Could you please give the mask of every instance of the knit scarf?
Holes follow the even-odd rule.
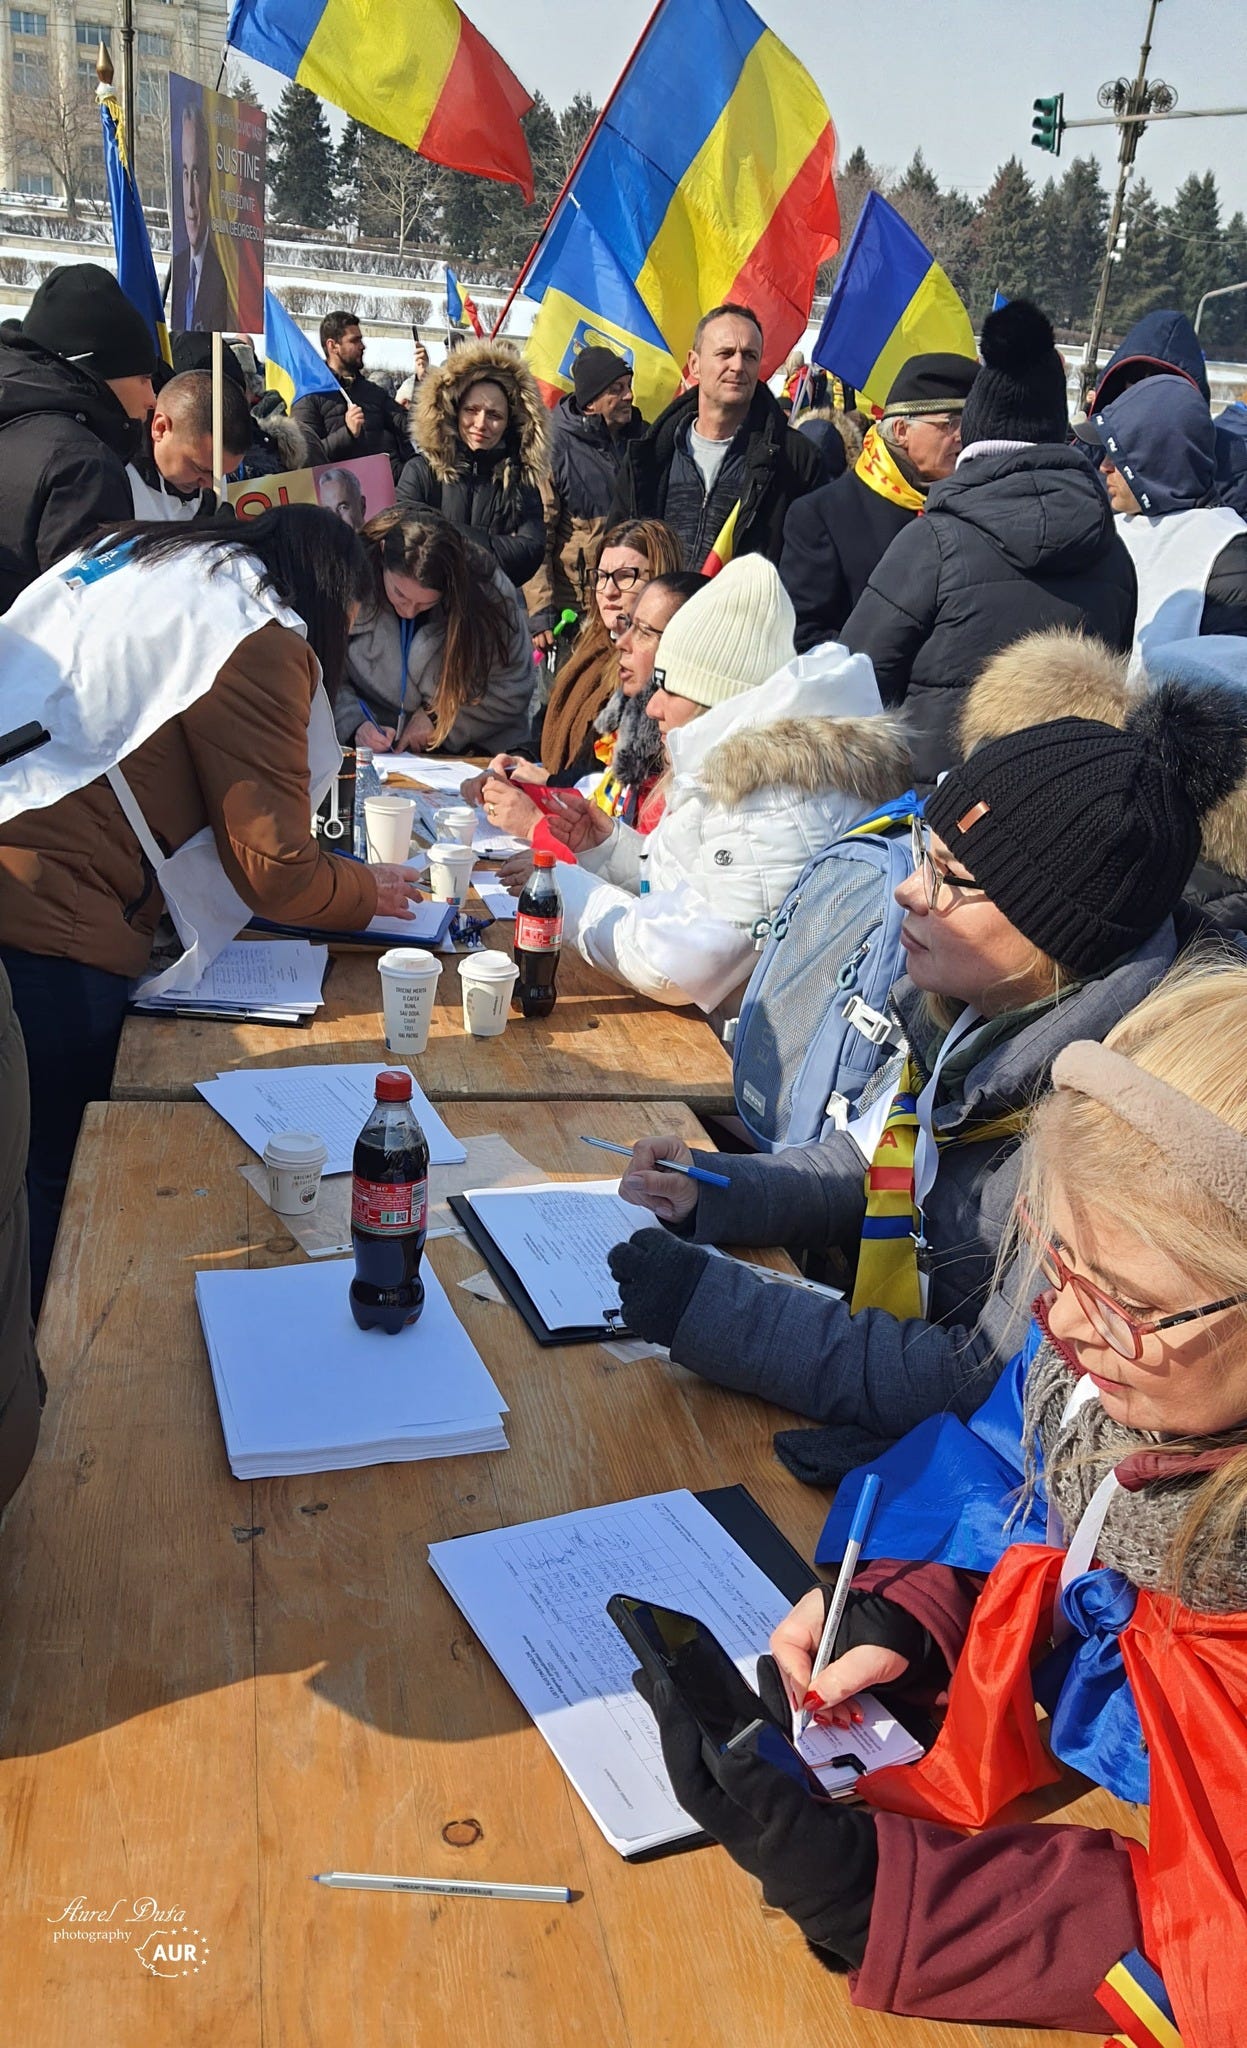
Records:
[[[920,512],[925,504],[925,495],[907,480],[877,428],[873,427],[867,432],[862,450],[855,465],[855,474],[870,490],[908,510]]]
[[[595,718],[616,682],[613,647],[608,643],[587,655],[574,650],[555,677],[541,726],[541,761],[551,774],[558,774],[569,767],[592,739]]]

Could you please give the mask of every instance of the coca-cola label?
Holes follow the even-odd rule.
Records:
[[[402,1235],[425,1230],[427,1223],[428,1181],[374,1183],[357,1175],[353,1180],[352,1205],[352,1227],[379,1236]]]
[[[516,921],[516,934],[515,943],[518,950],[537,952],[558,952],[561,947],[563,923],[562,915],[541,916],[519,911]]]

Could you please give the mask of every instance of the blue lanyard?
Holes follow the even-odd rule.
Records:
[[[405,714],[405,702],[408,683],[408,666],[410,651],[414,641],[418,623],[416,618],[404,618],[400,617],[398,621],[400,634],[401,660],[401,682],[399,715],[401,721]]]

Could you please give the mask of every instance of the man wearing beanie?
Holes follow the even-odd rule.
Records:
[[[629,445],[645,432],[645,423],[633,402],[631,365],[611,348],[590,345],[578,353],[573,368],[574,391],[562,398],[553,413],[551,468],[542,490],[546,516],[546,550],[542,566],[526,585],[524,593],[535,638],[540,646],[554,644],[548,637],[566,608],[583,616],[592,610],[597,552],[620,468]]]
[[[1165,684],[1135,703],[1123,728],[1071,717],[981,743],[927,802],[922,861],[897,891],[908,968],[886,1005],[902,1043],[848,1129],[826,1128],[820,1141],[765,1156],[692,1155],[673,1138],[645,1142],[620,1191],[682,1232],[643,1230],[610,1254],[627,1328],[670,1349],[672,1361],[825,1425],[779,1436],[779,1454],[802,1479],[831,1485],[908,1429],[946,1409],[966,1419],[1025,1338],[1034,1291],[1027,1258],[992,1286],[1020,1177],[1020,1138],[1032,1103],[1051,1086],[1052,1061],[1068,1043],[1102,1038],[1147,995],[1200,928],[1180,900],[1200,847],[1200,822],[1238,786],[1247,764],[1247,712],[1237,694],[1216,686]],[[702,1247],[773,1243],[843,1257],[853,1291],[845,1301],[784,1289],[758,1290],[746,1272]],[[728,1178],[729,1188],[688,1183],[651,1168],[660,1156],[701,1165]],[[916,1113],[918,1129],[907,1161],[903,1119]],[[828,989],[840,962],[827,960]]]
[[[955,732],[960,694],[991,656],[1026,633],[1062,626],[1095,635],[1113,650],[1127,650],[1133,635],[1136,591],[1133,564],[1115,529],[1107,495],[1079,450],[1068,446],[1065,375],[1046,316],[1026,300],[1015,300],[987,318],[981,336],[982,367],[965,404],[956,470],[929,492],[924,516],[896,536],[843,627],[844,644],[871,657],[885,704],[906,703],[920,782],[930,783],[957,758]]]
[[[134,517],[127,465],[141,447],[142,424],[154,403],[152,380],[157,351],[146,323],[108,271],[92,263],[53,268],[36,293],[21,328],[0,340],[0,611],[7,611],[19,592],[45,570],[107,526]]]
[[[896,375],[881,419],[871,428],[854,468],[796,502],[787,515],[779,568],[797,615],[796,647],[799,653],[837,636],[891,542],[922,510],[931,485],[952,473],[961,445],[961,415],[979,366],[965,357],[936,353],[912,357]]]
[[[694,333],[686,375],[693,388],[680,394],[627,453],[608,515],[608,525],[636,518],[663,520],[680,539],[686,569],[704,571],[712,552],[721,560],[758,552],[777,565],[782,548],[784,522],[791,504],[824,482],[825,473],[817,446],[790,427],[774,395],[760,379],[764,341],[759,317],[748,307],[726,303],[703,314]],[[730,551],[721,537],[730,532]]]

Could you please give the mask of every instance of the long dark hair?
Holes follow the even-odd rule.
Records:
[[[379,607],[387,604],[382,576],[387,568],[438,592],[445,619],[445,640],[441,673],[433,706],[435,746],[450,732],[462,705],[480,698],[492,673],[507,661],[514,629],[514,612],[495,582],[493,557],[449,523],[434,516],[406,514],[394,506],[365,523],[361,536],[372,557],[374,598]]]
[[[371,599],[372,581],[368,557],[355,532],[333,513],[308,505],[291,505],[268,511],[251,520],[176,524],[165,522],[133,522],[112,530],[92,547],[94,554],[128,543],[134,562],[161,562],[181,556],[216,555],[203,571],[208,577],[219,563],[244,556],[260,565],[260,588],[271,590],[304,621],[309,645],[320,661],[327,690],[332,693],[345,672],[350,619],[355,609]]]

